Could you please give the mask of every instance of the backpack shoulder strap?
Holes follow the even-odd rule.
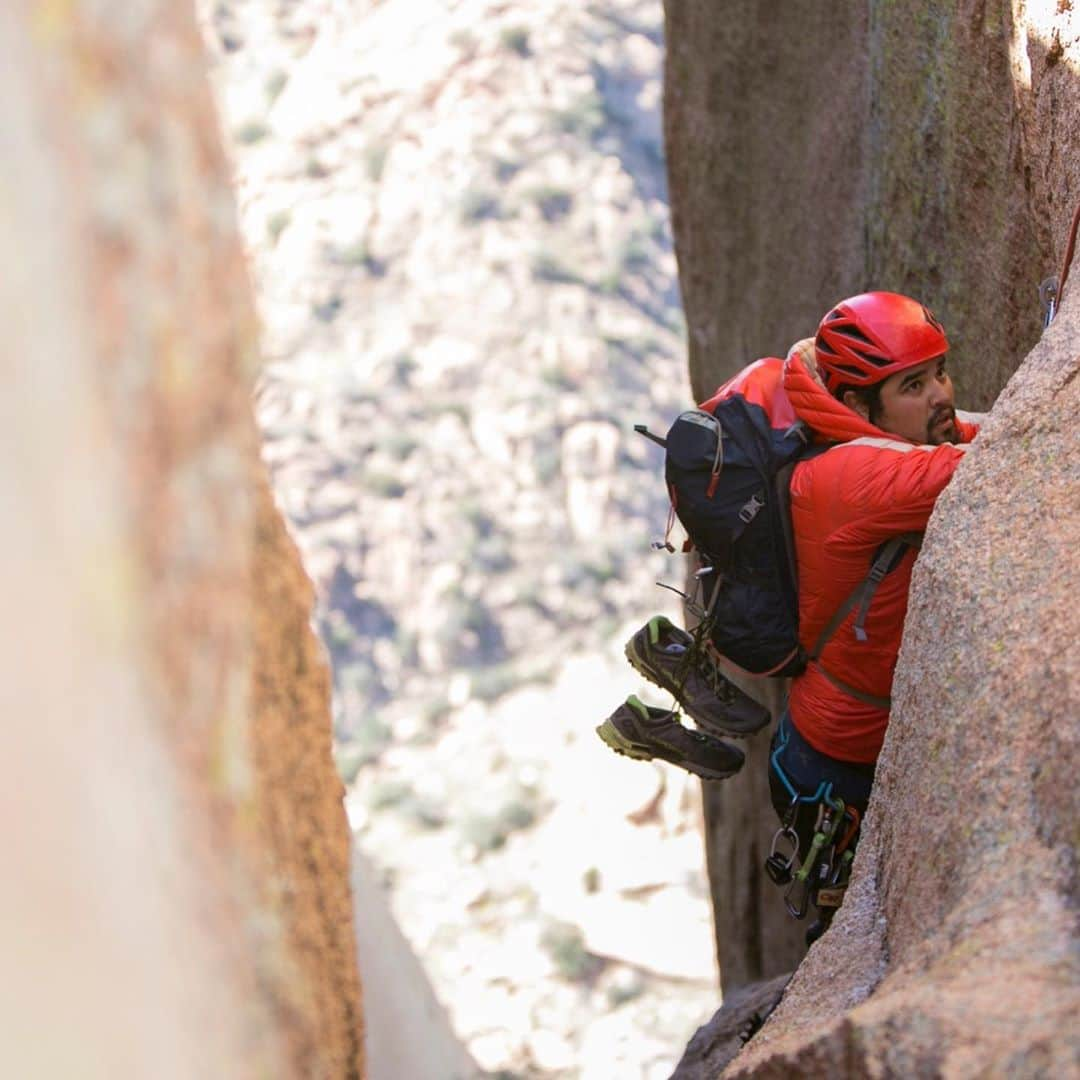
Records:
[[[798,591],[798,577],[796,547],[791,517],[791,478],[796,466],[802,462],[820,455],[830,448],[830,444],[822,444],[814,445],[809,443],[810,436],[808,427],[800,421],[791,430],[797,428],[806,445],[798,458],[789,462],[776,471],[773,485],[782,533],[787,567],[791,583],[797,597]]]
[[[791,462],[777,471],[774,484],[777,508],[782,532],[786,562],[791,582],[797,597],[798,591],[798,577],[795,541],[791,518],[791,498],[790,487],[791,477],[797,462]]]
[[[818,662],[824,647],[836,632],[853,609],[858,608],[854,631],[857,641],[866,641],[865,621],[871,601],[885,575],[892,569],[899,554],[908,547],[918,550],[921,546],[923,533],[906,533],[895,536],[882,545],[874,559],[867,577],[857,585],[843,602],[822,631],[809,655],[809,660]],[[819,667],[826,678],[841,690],[860,701],[881,708],[890,708],[890,699],[867,694],[852,687],[832,675],[819,663]]]

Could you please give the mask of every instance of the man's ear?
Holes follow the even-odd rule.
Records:
[[[870,421],[870,413],[869,406],[859,398],[855,391],[849,389],[844,392],[842,398],[843,404],[858,414],[865,420]]]

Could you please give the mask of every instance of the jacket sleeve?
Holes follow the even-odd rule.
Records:
[[[960,443],[965,444],[970,443],[978,433],[988,414],[966,412],[957,410],[955,423],[960,435]]]
[[[831,449],[829,454],[849,454],[851,460],[841,463],[840,488],[858,511],[856,518],[831,539],[866,543],[911,531],[922,531],[926,526],[937,498],[948,483],[967,449],[966,445],[945,444],[933,447],[919,446],[884,440],[858,440]]]

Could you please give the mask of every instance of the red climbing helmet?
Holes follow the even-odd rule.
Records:
[[[916,300],[891,292],[869,292],[852,297],[839,303],[821,320],[815,340],[816,360],[828,391],[835,395],[841,388],[871,386],[898,372],[945,354],[949,346],[942,326],[930,311]]]

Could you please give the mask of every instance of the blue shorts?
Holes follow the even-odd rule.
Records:
[[[846,762],[831,757],[815,749],[802,737],[785,709],[779,720],[770,751],[769,778],[772,803],[781,816],[796,796],[809,796],[829,794],[856,808],[860,814],[864,813],[869,799],[874,773],[874,765]]]

